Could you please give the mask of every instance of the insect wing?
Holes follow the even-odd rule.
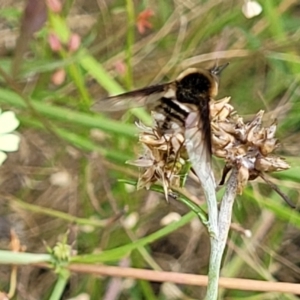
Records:
[[[144,88],[118,95],[109,97],[107,98],[101,99],[95,102],[92,107],[92,110],[97,111],[115,111],[126,110],[131,108],[144,106],[154,102],[161,98],[164,95],[170,84],[163,84],[161,85],[157,85]]]
[[[213,172],[211,164],[211,156],[210,143],[207,142],[207,133],[205,129],[205,125],[197,112],[191,112],[186,120],[185,136],[186,142],[186,147],[189,157],[191,164],[201,183],[210,181],[214,186],[216,186]]]

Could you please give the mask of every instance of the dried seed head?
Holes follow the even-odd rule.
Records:
[[[238,183],[237,188],[237,192],[238,194],[242,194],[243,190],[247,184],[249,177],[249,170],[246,166],[242,165],[239,168],[239,170],[237,178]]]
[[[149,189],[151,185],[157,181],[161,182],[163,186],[166,200],[168,200],[168,196],[171,186],[175,187],[179,187],[180,185],[181,172],[186,162],[187,157],[184,145],[184,137],[182,132],[162,133],[157,127],[156,122],[154,127],[147,127],[141,123],[138,123],[137,126],[141,131],[139,136],[139,140],[142,144],[144,148],[144,154],[138,159],[127,163],[140,167],[142,173],[139,178],[137,186],[138,189],[145,188]]]
[[[283,160],[285,159],[275,156],[269,156],[267,157],[258,157],[255,162],[255,169],[261,172],[269,172],[280,171],[284,170],[289,169],[290,166]]]
[[[211,100],[210,105],[212,140],[212,151],[214,155],[225,160],[225,165],[221,182],[224,183],[226,175],[234,166],[238,169],[238,193],[241,194],[246,185],[249,180],[253,180],[259,176],[263,177],[264,172],[269,172],[280,171],[288,169],[289,165],[281,158],[271,153],[278,147],[278,142],[275,136],[277,125],[275,121],[268,127],[263,127],[262,122],[264,111],[259,111],[251,122],[244,123],[243,119],[236,114],[232,105],[229,104],[230,98],[226,98],[216,101]],[[182,173],[186,172],[186,164],[188,157],[185,146],[185,135],[184,128],[181,128],[175,124],[170,133],[163,132],[159,128],[162,118],[161,114],[153,112],[152,115],[154,123],[153,127],[148,127],[139,122],[137,126],[140,130],[139,140],[144,148],[144,152],[140,158],[129,163],[141,168],[141,174],[138,182],[137,189],[144,188],[149,189],[151,185],[157,181],[161,182],[163,186],[166,199],[167,199],[170,188],[180,186]]]
[[[234,166],[238,169],[238,194],[242,193],[243,189],[246,185],[248,181],[257,178],[263,172],[272,172],[286,170],[290,167],[283,159],[271,153],[278,147],[278,142],[275,136],[277,125],[275,121],[268,127],[263,127],[262,122],[264,111],[259,111],[251,122],[244,123],[243,119],[235,114],[232,106],[228,103],[227,98],[211,103],[212,119],[211,123],[212,133],[212,151],[215,156],[225,159],[226,164],[223,172],[222,183],[224,182],[226,175],[230,169]],[[227,113],[222,113],[225,109]]]

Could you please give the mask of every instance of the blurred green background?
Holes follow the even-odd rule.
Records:
[[[140,268],[198,274],[207,274],[209,250],[209,239],[205,228],[192,212],[179,226],[176,222],[166,225],[166,216],[177,218],[189,212],[188,208],[172,198],[168,204],[161,193],[136,189],[118,180],[137,180],[138,170],[124,163],[129,159],[137,158],[141,151],[134,123],[138,118],[149,124],[150,116],[144,109],[107,114],[94,113],[90,109],[91,104],[99,98],[152,84],[173,81],[181,71],[188,67],[211,67],[217,61],[231,63],[222,75],[218,99],[228,95],[238,114],[249,120],[260,110],[265,110],[265,122],[269,125],[274,119],[278,120],[279,153],[292,165],[290,170],[272,175],[271,180],[287,194],[295,204],[299,204],[300,94],[299,84],[300,68],[300,2],[295,0],[261,0],[262,13],[248,20],[242,12],[243,0],[177,1],[66,0],[55,12],[55,1],[49,1],[50,11],[42,1],[1,0],[0,5],[0,109],[14,111],[21,123],[18,129],[21,138],[20,151],[11,154],[0,169],[1,209],[0,229],[1,249],[9,249],[8,231],[13,227],[28,253],[47,253],[46,246],[52,247],[66,235],[80,262],[96,262]],[[297,210],[293,210],[261,180],[256,180],[235,201],[233,220],[235,230],[231,231],[222,270],[222,276],[274,281],[300,282],[300,217]],[[73,273],[65,283],[61,299],[70,299],[83,293],[89,299],[204,299],[205,287],[169,285],[130,279],[118,279]],[[16,299],[49,299],[57,285],[57,275],[47,269],[25,266],[18,270]],[[220,290],[220,299],[297,299],[293,295],[229,290]],[[2,266],[0,270],[0,290],[7,292],[10,280],[10,268]],[[188,179],[187,189],[200,203],[204,203],[200,187]],[[219,161],[215,164],[215,177],[220,178],[223,162]],[[125,244],[134,251],[109,252]],[[155,233],[157,237],[146,239],[138,248],[134,242]],[[251,237],[245,237],[244,229],[251,230]]]

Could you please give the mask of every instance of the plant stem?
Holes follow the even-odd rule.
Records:
[[[231,224],[232,210],[233,204],[236,197],[237,189],[237,176],[238,172],[236,168],[233,168],[229,179],[227,183],[225,193],[222,199],[221,205],[220,208],[218,224],[219,232],[219,253],[223,254],[225,247],[228,235],[229,229]]]
[[[212,237],[211,236],[210,241],[211,245],[209,265],[208,282],[206,298],[208,300],[217,300],[218,294],[218,283],[220,275],[220,269],[219,267],[221,263],[221,259],[219,259],[223,257],[218,254],[218,241],[216,238]]]
[[[134,27],[135,19],[134,4],[132,0],[127,0],[126,3],[127,14],[128,22],[127,34],[126,51],[126,67],[127,65],[125,78],[127,89],[132,89],[132,67],[131,63],[132,55],[132,49],[134,42],[135,37],[134,36]]]
[[[218,219],[218,237],[211,236],[211,248],[208,279],[208,284],[206,298],[208,300],[217,300],[218,294],[218,284],[220,273],[220,269],[223,255],[226,243],[231,222],[232,210],[234,200],[236,196],[237,186],[237,170],[234,168],[227,183],[226,189],[221,204]],[[211,217],[209,210],[209,218]],[[208,197],[206,200],[209,201]]]
[[[52,300],[57,300],[62,299],[62,296],[69,279],[70,275],[70,272],[66,269],[61,269],[58,275],[58,278],[51,295],[49,299]]]
[[[208,163],[206,159],[203,159],[203,155],[199,155],[199,151],[203,152],[197,143],[194,138],[195,134],[195,128],[199,127],[197,115],[191,112],[186,121],[187,125],[185,131],[186,147],[192,167],[193,167],[194,171],[199,179],[205,196],[208,210],[208,224],[206,224],[210,235],[210,241],[211,247],[209,269],[208,279],[207,298],[209,300],[213,300],[217,299],[218,291],[218,286],[220,259],[218,251],[218,240],[219,236],[218,223],[218,208],[215,187],[215,181],[212,169],[210,163]]]

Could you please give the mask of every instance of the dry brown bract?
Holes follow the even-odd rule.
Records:
[[[184,137],[183,132],[163,133],[157,126],[155,117],[155,113],[153,114],[154,126],[152,127],[148,127],[141,123],[136,124],[140,131],[139,140],[144,148],[144,153],[138,160],[130,161],[127,163],[140,167],[143,173],[140,175],[137,186],[137,189],[145,188],[149,189],[151,185],[157,181],[161,182],[163,186],[166,200],[168,200],[168,194],[171,187],[180,187],[180,179],[182,168],[186,164],[187,158],[186,151],[184,145]]]
[[[248,181],[256,178],[260,175],[264,180],[263,172],[270,172],[286,170],[290,168],[283,158],[277,156],[271,153],[278,147],[278,141],[275,136],[277,126],[275,121],[268,127],[262,127],[262,120],[264,111],[259,111],[251,122],[244,123],[242,118],[236,115],[233,108],[229,103],[230,98],[224,98],[211,104],[211,117],[213,152],[215,156],[225,159],[225,165],[221,182],[223,185],[226,175],[234,165],[238,170],[238,193],[241,194]]]
[[[225,165],[222,178],[220,184],[224,183],[228,172],[235,166],[238,170],[238,193],[241,194],[248,181],[261,176],[266,182],[270,184],[267,179],[263,176],[263,172],[271,172],[285,170],[290,167],[282,158],[272,154],[278,145],[278,141],[275,137],[276,127],[276,122],[274,122],[268,127],[262,127],[262,119],[264,112],[260,110],[251,122],[245,123],[242,118],[235,114],[233,106],[229,104],[230,98],[226,97],[218,101],[211,101],[210,107],[211,117],[212,143],[212,151],[214,155],[225,160]],[[139,189],[146,187],[148,190],[153,182],[159,181],[163,184],[166,200],[171,187],[178,187],[180,184],[180,178],[182,169],[188,159],[184,143],[184,134],[183,130],[177,130],[172,133],[163,133],[157,126],[157,116],[153,112],[154,127],[147,127],[139,122],[137,125],[140,130],[139,140],[145,148],[144,153],[138,160],[128,162],[131,164],[140,167],[143,173],[140,176],[137,187]]]

